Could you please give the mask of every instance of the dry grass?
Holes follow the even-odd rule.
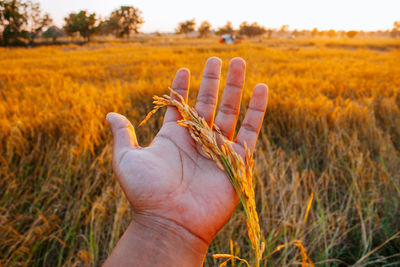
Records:
[[[312,40],[266,41],[230,46],[198,42],[189,46],[181,39],[179,43],[151,42],[144,44],[121,44],[49,47],[30,49],[0,49],[0,252],[2,265],[58,266],[99,265],[107,256],[127,225],[130,216],[129,207],[114,179],[111,170],[111,135],[104,118],[109,110],[127,114],[134,124],[138,123],[149,109],[152,95],[165,93],[175,71],[182,65],[192,70],[191,90],[194,95],[199,86],[203,64],[208,56],[219,56],[225,61],[224,70],[226,74],[227,60],[235,56],[242,56],[249,63],[245,87],[251,89],[257,82],[266,82],[271,90],[267,115],[256,152],[254,173],[256,188],[256,199],[261,227],[266,239],[265,257],[260,265],[287,266],[302,263],[302,254],[295,241],[299,239],[314,263],[325,266],[336,266],[357,263],[357,266],[399,264],[400,241],[395,237],[388,242],[400,229],[400,56],[400,52],[391,41],[363,40],[349,46],[327,46],[328,42]],[[234,254],[241,258],[252,258],[243,212],[237,212],[213,242],[206,260],[206,266],[215,266],[219,261],[211,257],[217,252],[230,252],[230,238],[238,242]],[[141,144],[149,143],[161,124],[161,115],[137,132]],[[249,90],[245,90],[244,103],[249,99]],[[281,245],[287,245],[271,255]]]

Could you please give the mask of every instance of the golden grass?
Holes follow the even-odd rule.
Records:
[[[268,110],[255,155],[255,201],[267,247],[260,265],[283,266],[302,264],[302,251],[295,241],[300,240],[310,259],[318,265],[327,266],[381,264],[399,264],[400,239],[393,237],[399,231],[400,199],[400,52],[396,47],[399,41],[364,40],[336,42],[334,46],[323,40],[264,40],[232,46],[214,44],[210,41],[167,41],[138,44],[92,44],[85,46],[40,47],[33,49],[0,49],[0,264],[8,266],[59,266],[100,265],[114,246],[130,220],[129,206],[114,179],[111,169],[111,134],[105,120],[106,112],[115,111],[125,114],[136,125],[150,108],[150,100],[153,94],[163,94],[177,69],[184,66],[192,70],[191,99],[195,98],[205,60],[210,56],[219,56],[224,60],[223,73],[227,73],[227,61],[236,56],[242,56],[248,63],[243,108],[249,99],[250,91],[258,81],[267,83],[270,89]],[[211,256],[216,253],[230,251],[229,240],[236,240],[238,250],[233,254],[240,258],[251,258],[251,243],[248,237],[243,213],[237,211],[211,244],[205,265],[214,266],[221,262]],[[139,142],[144,145],[149,143],[162,123],[161,116],[157,116],[137,132]]]

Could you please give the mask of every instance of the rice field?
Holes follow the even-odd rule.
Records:
[[[188,67],[192,74],[189,99],[193,102],[197,94],[205,61],[209,56],[218,56],[224,61],[222,73],[226,75],[229,60],[238,55],[247,61],[247,69],[241,119],[246,108],[252,89],[259,81],[269,85],[269,105],[255,154],[255,191],[262,236],[266,244],[262,266],[284,266],[301,265],[302,252],[296,244],[301,243],[316,266],[395,266],[400,264],[400,110],[400,41],[395,39],[344,39],[254,40],[231,46],[220,44],[215,40],[194,40],[158,38],[131,43],[125,42],[93,43],[85,45],[44,46],[30,49],[20,48],[0,48],[0,266],[98,266],[102,264],[129,223],[131,214],[129,205],[116,181],[111,169],[112,135],[104,116],[111,111],[125,114],[136,127],[152,108],[152,96],[167,93],[175,72],[181,67]],[[215,253],[232,253],[246,259],[252,258],[251,243],[247,235],[245,212],[236,212],[210,245],[204,266],[216,266],[223,260],[212,258]],[[136,132],[140,145],[149,144],[161,126],[163,113],[159,112]],[[226,82],[223,75],[221,86]]]

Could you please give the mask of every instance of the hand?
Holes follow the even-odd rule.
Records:
[[[128,230],[134,231],[136,223],[136,234],[140,236],[144,232],[174,233],[183,245],[197,255],[196,259],[203,258],[211,241],[216,234],[227,222],[233,213],[238,202],[238,196],[224,172],[219,169],[213,161],[204,156],[199,145],[194,142],[186,129],[176,123],[180,116],[175,107],[168,107],[165,116],[163,126],[150,146],[143,148],[138,145],[133,127],[124,116],[114,113],[108,114],[107,118],[112,128],[114,139],[113,168],[120,184],[133,209],[132,224]],[[211,126],[215,123],[229,140],[233,139],[238,116],[245,73],[245,62],[240,58],[233,59],[230,63],[227,80],[220,108],[214,122],[221,67],[221,60],[217,58],[209,58],[206,64],[195,108],[198,112]],[[233,145],[236,152],[244,156],[244,144],[245,142],[253,153],[262,123],[267,103],[267,85],[259,84],[255,87],[246,116]],[[188,96],[189,80],[190,75],[188,69],[179,69],[171,87],[186,100]],[[174,250],[174,247],[166,247],[167,250]],[[151,235],[155,239],[163,237]],[[123,253],[117,253],[121,259]],[[132,242],[125,241],[132,247]],[[175,238],[167,234],[168,238]],[[148,240],[148,236],[142,238]],[[166,251],[173,254],[173,251]]]

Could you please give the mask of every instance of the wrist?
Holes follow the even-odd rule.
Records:
[[[209,244],[173,221],[157,216],[139,213],[134,213],[131,222],[126,231],[104,266],[202,266]]]

